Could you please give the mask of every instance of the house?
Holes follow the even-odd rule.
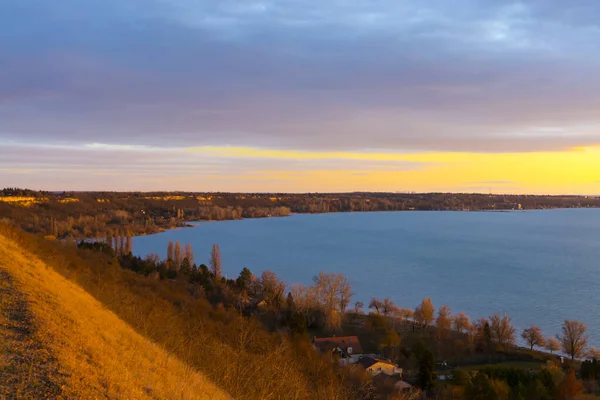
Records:
[[[315,337],[313,339],[313,347],[323,353],[328,353],[336,355],[341,359],[348,359],[354,356],[362,354],[363,350],[361,344],[356,336],[350,336],[338,337],[334,336],[332,337],[319,338]]]
[[[357,363],[365,368],[367,372],[374,376],[378,375],[382,373],[390,376],[393,375],[402,375],[403,370],[394,364],[390,361],[374,357],[369,356],[365,357],[361,357],[357,362]]]

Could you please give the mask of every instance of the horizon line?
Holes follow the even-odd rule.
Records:
[[[600,194],[576,194],[572,193],[552,194],[537,194],[524,192],[518,193],[486,192],[437,191],[365,191],[357,190],[353,191],[323,192],[319,191],[297,192],[271,191],[201,191],[179,190],[149,190],[143,191],[137,190],[133,191],[119,190],[51,190],[36,189],[13,187],[6,187],[1,190],[27,190],[35,192],[46,192],[55,194],[66,193],[162,193],[219,194],[291,194],[296,195],[319,194],[324,195],[347,194],[379,194],[402,195],[429,195],[433,194],[454,195],[475,195],[508,196],[554,197],[596,197],[600,198]]]

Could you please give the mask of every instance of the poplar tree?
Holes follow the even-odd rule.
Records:
[[[174,245],[172,241],[171,240],[168,244],[167,253],[167,261],[171,261],[174,260]]]
[[[132,252],[132,239],[130,235],[129,235],[127,236],[126,237],[126,244],[125,246],[126,254],[131,254]]]
[[[211,268],[212,272],[217,280],[220,280],[222,274],[221,257],[220,249],[218,244],[214,244],[212,248],[211,257]]]
[[[178,240],[175,244],[175,255],[174,253],[175,260],[174,258],[176,268],[178,269],[181,265],[183,258],[181,245],[179,241]]]
[[[185,258],[187,258],[190,265],[191,267],[194,263],[194,255],[191,244],[189,242],[186,246],[185,253]]]

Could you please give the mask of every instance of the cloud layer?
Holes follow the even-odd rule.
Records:
[[[231,0],[209,1],[177,0],[60,0],[8,0],[0,3],[0,144],[85,146],[91,143],[168,148],[227,146],[282,151],[375,153],[446,152],[503,153],[558,151],[597,145],[600,139],[600,5],[593,0],[472,1],[314,0]],[[311,160],[311,170],[349,170],[349,160]],[[9,158],[3,153],[2,165],[13,165],[13,170],[35,165],[35,160]],[[77,150],[55,149],[54,167],[64,167],[59,154],[70,156]],[[140,171],[144,161],[136,156],[118,165],[135,165]],[[271,158],[258,167],[274,171],[281,166]],[[359,168],[379,170],[385,162],[370,161]],[[191,167],[177,158],[172,160],[173,168]],[[229,168],[246,171],[248,159]],[[416,166],[393,164],[400,171]],[[109,153],[118,161],[120,153],[114,148]]]
[[[221,1],[217,2],[120,0],[62,1],[9,0],[0,6],[2,42],[1,134],[6,137],[53,141],[94,141],[173,145],[242,145],[302,149],[347,149],[382,148],[431,150],[518,151],[588,145],[600,142],[600,73],[600,30],[600,3],[589,1],[560,2],[544,0],[523,3],[500,1],[364,1]]]

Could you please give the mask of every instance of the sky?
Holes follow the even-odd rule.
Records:
[[[390,191],[579,194],[600,194],[600,3],[596,0],[452,0],[1,0],[0,5],[0,187],[22,187],[47,190],[160,190],[266,192]]]

